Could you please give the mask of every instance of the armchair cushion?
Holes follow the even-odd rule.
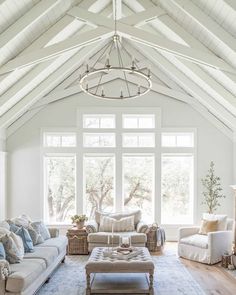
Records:
[[[208,236],[206,235],[195,234],[181,239],[179,243],[189,245],[197,247],[204,249],[207,249],[208,247]]]
[[[95,220],[91,220],[87,222],[86,222],[85,226],[87,233],[96,233],[98,230],[98,225],[96,221]]]

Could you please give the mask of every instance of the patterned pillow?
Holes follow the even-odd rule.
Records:
[[[5,235],[8,234],[10,234],[10,230],[6,229],[5,227],[0,227],[0,238]],[[10,227],[8,228],[10,229]]]
[[[23,242],[24,248],[25,253],[30,252],[34,252],[33,242],[29,233],[27,229],[22,226],[20,227],[13,224],[10,225],[10,230],[19,236],[20,236]]]
[[[8,230],[10,230],[10,227],[7,221],[3,220],[5,221],[1,221],[0,224],[0,228],[4,228]]]
[[[6,255],[6,260],[10,263],[15,264],[13,263],[18,263],[22,261],[24,256],[24,248],[22,240],[20,237],[11,232],[9,235],[6,235],[2,237],[0,239],[4,247]]]
[[[6,255],[4,247],[1,241],[0,243],[0,260],[5,259],[6,259]]]
[[[39,233],[30,225],[28,229],[29,234],[32,240],[34,246],[40,244],[44,242],[44,239],[40,233]]]
[[[21,215],[21,216],[14,218],[10,220],[10,224],[12,224],[12,223],[18,226],[23,226],[24,228],[28,228],[30,224],[30,222],[29,218],[25,215]]]
[[[41,221],[37,222],[35,222],[31,223],[31,225],[36,232],[40,234],[42,235],[40,236],[42,236],[44,240],[50,239],[51,238],[50,233],[48,229],[45,224]]]
[[[110,232],[112,231],[112,227],[114,232],[126,232],[133,231],[135,230],[134,225],[134,216],[130,216],[128,217],[122,218],[119,220],[106,216],[102,216],[101,218],[100,229],[98,230],[106,232]]]

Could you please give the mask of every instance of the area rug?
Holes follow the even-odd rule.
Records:
[[[188,271],[175,254],[169,254],[171,255],[159,256],[152,256],[155,264],[154,287],[154,294],[163,295],[206,295],[200,286],[197,282],[196,282]],[[67,256],[64,264],[61,264],[55,272],[48,283],[43,285],[43,287],[38,291],[37,295],[85,295],[85,288],[86,284],[84,267],[88,257],[80,255],[78,256]]]

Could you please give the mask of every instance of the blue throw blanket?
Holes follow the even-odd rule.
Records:
[[[164,229],[160,228],[157,228],[156,236],[157,238],[157,246],[163,246],[165,242],[166,236],[165,238],[165,233]]]

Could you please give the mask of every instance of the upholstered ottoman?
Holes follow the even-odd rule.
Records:
[[[138,255],[130,259],[126,260],[121,260],[116,258],[112,258],[104,256],[103,252],[105,248],[101,247],[96,247],[98,248],[94,248],[88,261],[85,267],[86,271],[87,281],[87,286],[86,293],[87,295],[99,293],[113,293],[118,294],[132,293],[153,294],[153,284],[154,264],[147,248],[143,247],[139,248],[141,250]],[[148,281],[146,277],[147,273],[150,276]],[[120,273],[125,273],[126,275],[122,277]],[[94,274],[91,281],[91,274]]]

